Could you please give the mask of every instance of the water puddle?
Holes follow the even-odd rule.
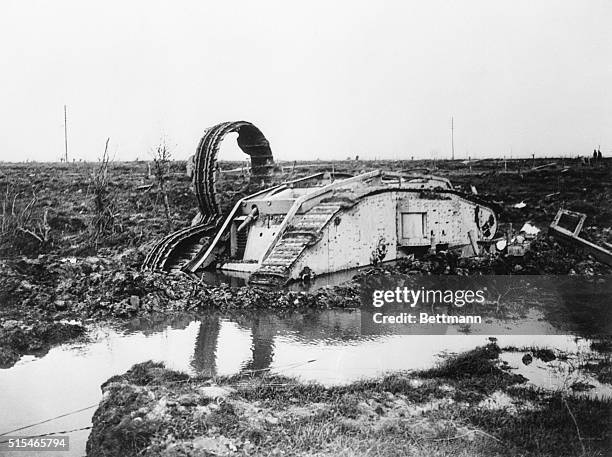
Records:
[[[600,382],[594,373],[585,368],[586,364],[603,363],[611,364],[609,357],[599,357],[589,350],[588,340],[577,340],[575,350],[561,356],[562,357],[551,361],[542,360],[532,356],[530,351],[505,352],[500,355],[500,361],[506,362],[511,372],[519,374],[528,379],[526,385],[535,387],[552,392],[559,391],[572,395],[583,396],[591,398],[612,398],[612,385]]]
[[[67,344],[53,348],[42,358],[24,357],[14,367],[0,371],[0,433],[84,407],[97,404],[101,398],[100,385],[111,376],[123,373],[134,364],[148,360],[163,361],[171,368],[194,374],[228,375],[251,370],[261,370],[329,385],[346,383],[392,371],[429,368],[445,354],[461,352],[489,342],[489,336],[481,333],[463,334],[450,325],[442,335],[413,334],[362,335],[360,310],[328,310],[320,312],[296,313],[283,317],[264,312],[230,317],[213,315],[172,317],[163,321],[135,320],[121,327],[98,325],[89,328],[89,342]],[[568,335],[546,335],[549,324],[535,316],[531,325],[540,325],[541,335],[501,335],[496,337],[500,347],[549,347],[573,357],[578,357],[588,351],[590,341]],[[28,429],[26,433],[37,434],[76,429],[90,425],[94,407],[86,411]],[[525,367],[521,362],[524,352],[502,353],[502,359],[536,384],[552,370],[543,369],[537,360]],[[85,454],[85,445],[89,430],[71,433],[71,451],[56,454],[80,456]],[[611,396],[610,385],[600,383],[588,391]],[[506,329],[513,324],[504,321],[499,328]],[[47,457],[55,453],[43,452]],[[524,319],[515,324],[524,325]]]

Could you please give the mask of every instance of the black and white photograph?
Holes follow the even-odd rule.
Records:
[[[212,456],[361,457],[562,457],[612,456],[612,3],[608,0],[343,0],[300,2],[273,0],[214,2],[206,0],[2,0],[0,10],[0,457],[201,457]]]

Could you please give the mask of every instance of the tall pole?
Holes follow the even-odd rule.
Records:
[[[453,162],[455,160],[454,145],[454,117],[452,117],[451,120],[451,140],[452,154],[452,158]]]
[[[65,162],[68,163],[68,149],[67,130],[67,112],[66,105],[64,105],[64,123],[65,143]]]

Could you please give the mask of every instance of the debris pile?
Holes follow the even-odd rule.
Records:
[[[355,280],[371,275],[400,274],[453,275],[508,275],[512,274],[529,275],[551,274],[558,275],[606,275],[612,273],[612,267],[599,262],[591,256],[572,246],[561,245],[556,239],[540,233],[530,243],[529,249],[521,256],[514,256],[504,252],[464,258],[455,253],[446,251],[425,255],[419,259],[411,258],[402,259],[393,265],[383,265],[366,269],[355,276]]]
[[[94,257],[66,259],[48,255],[32,259],[24,258],[0,263],[0,273],[4,278],[1,290],[3,301],[22,304],[19,308],[10,306],[2,310],[5,317],[28,318],[66,319],[94,317],[128,317],[140,314],[163,313],[209,309],[235,309],[258,308],[279,309],[345,307],[358,306],[357,292],[351,292],[351,287],[322,288],[312,293],[242,287],[233,289],[227,285],[212,287],[186,276],[173,276],[137,270],[118,261]]]

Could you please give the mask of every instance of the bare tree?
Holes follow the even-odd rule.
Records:
[[[116,232],[115,195],[110,189],[109,182],[109,168],[110,158],[108,152],[108,145],[110,138],[107,138],[103,155],[97,168],[93,170],[91,178],[90,187],[93,195],[92,199],[94,215],[90,227],[90,239],[96,246],[100,238]]]
[[[165,138],[162,138],[159,143],[152,151],[154,167],[154,174],[158,184],[159,192],[162,197],[166,221],[169,228],[172,226],[172,220],[170,212],[170,208],[167,189],[167,183],[170,171],[170,164],[172,155],[170,150],[167,145]]]

